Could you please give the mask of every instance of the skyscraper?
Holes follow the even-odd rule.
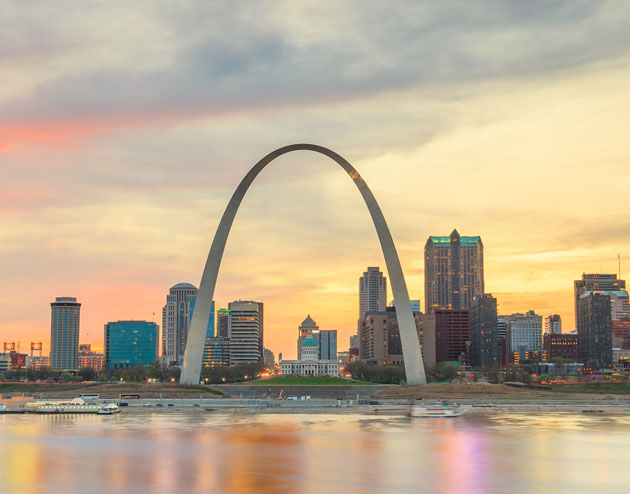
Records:
[[[230,311],[229,318],[230,358],[230,365],[245,363],[262,362],[263,358],[263,303],[251,301],[239,301],[230,302],[228,306]]]
[[[162,314],[162,340],[163,352],[169,363],[176,363],[183,360],[189,327],[192,313],[191,306],[191,301],[195,299],[198,291],[196,287],[189,283],[179,283],[170,288]]]
[[[104,329],[105,361],[106,368],[112,369],[142,367],[148,366],[158,361],[159,339],[159,329],[156,323],[145,321],[118,321],[105,324]]]
[[[549,316],[545,318],[545,323],[544,334],[562,334],[562,328],[561,319],[560,315],[555,314]]]
[[[162,345],[163,353],[167,358],[168,362],[178,364],[183,361],[188,334],[198,290],[195,286],[189,283],[179,283],[170,288],[162,314]],[[207,327],[206,338],[214,336],[214,302],[212,302],[212,308]]]
[[[499,352],[497,332],[497,300],[490,294],[486,294],[475,297],[471,310],[471,366],[486,367],[493,365],[499,365]]]
[[[583,274],[581,280],[574,281],[576,324],[578,335],[578,347],[581,361],[586,364],[588,360],[596,360],[600,368],[612,367],[612,355],[613,337],[619,338],[622,346],[630,347],[630,305],[628,301],[628,293],[625,289],[626,285],[625,280],[618,279],[616,274]]]
[[[229,316],[229,309],[221,308],[217,310],[217,314],[216,335],[217,337],[221,337],[228,338]]]
[[[471,309],[473,298],[484,293],[483,245],[480,236],[466,237],[460,237],[458,231],[454,229],[450,236],[429,236],[425,246],[425,312],[428,314],[437,309]]]
[[[80,310],[81,304],[77,302],[75,297],[58,297],[51,304],[51,340],[50,365],[52,369],[69,370],[75,370],[79,368],[78,355],[80,318]]]
[[[378,267],[368,267],[367,270],[359,280],[360,308],[358,317],[362,318],[366,312],[385,311],[387,303],[387,280]]]
[[[611,297],[605,292],[596,292],[588,290],[581,292],[577,304],[577,315],[578,349],[581,362],[586,364],[590,361],[596,361],[596,369],[603,368],[608,368],[612,366],[612,338]]]
[[[577,313],[578,301],[582,293],[586,291],[614,291],[625,290],[626,286],[625,280],[618,279],[616,274],[587,274],[583,273],[581,280],[574,280],[574,293],[575,303],[576,329],[578,320]]]

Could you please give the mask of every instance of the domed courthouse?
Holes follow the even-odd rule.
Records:
[[[319,343],[314,337],[309,335],[301,342],[300,360],[284,360],[280,361],[281,375],[314,376],[339,376],[339,363],[335,360],[319,360]]]

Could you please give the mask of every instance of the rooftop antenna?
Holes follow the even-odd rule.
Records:
[[[617,279],[621,279],[621,262],[620,253],[618,253],[618,274],[619,278]]]

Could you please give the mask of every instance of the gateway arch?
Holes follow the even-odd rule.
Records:
[[[211,306],[220,265],[229,233],[240,204],[253,181],[267,165],[280,156],[295,151],[313,151],[324,155],[333,160],[345,170],[359,190],[371,215],[383,253],[392,288],[398,321],[406,374],[407,384],[426,384],[426,379],[418,336],[404,276],[391,234],[377,201],[363,179],[351,164],[338,154],[324,147],[311,144],[294,144],[277,149],[260,160],[247,174],[241,182],[232,196],[219,224],[205,265],[189,330],[180,384],[199,384],[207,322],[210,316]]]

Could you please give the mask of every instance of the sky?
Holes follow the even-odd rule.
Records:
[[[448,235],[456,227],[461,235],[481,235],[485,247],[485,290],[497,297],[500,314],[536,310],[540,315],[561,314],[565,331],[573,330],[573,282],[584,272],[617,273],[630,273],[630,140],[630,1],[357,1],[270,2],[142,1],[58,2],[6,0],[0,4],[0,310],[0,341],[20,341],[23,351],[35,340],[50,346],[50,303],[57,296],[75,296],[81,303],[81,340],[101,349],[105,322],[132,319],[160,321],[168,287],[183,281],[198,285],[213,235],[230,196],[249,168],[268,152],[291,143],[310,142],[331,148],[357,167],[377,198],[394,237],[412,299],[424,301],[423,250],[428,235]],[[338,329],[340,350],[346,349],[358,317],[358,279],[368,266],[385,266],[370,217],[354,184],[335,163],[311,152],[283,155],[263,171],[242,203],[227,245],[214,297],[220,307],[240,297],[265,303],[265,346],[289,359],[296,354],[297,326],[309,313],[323,329]]]

